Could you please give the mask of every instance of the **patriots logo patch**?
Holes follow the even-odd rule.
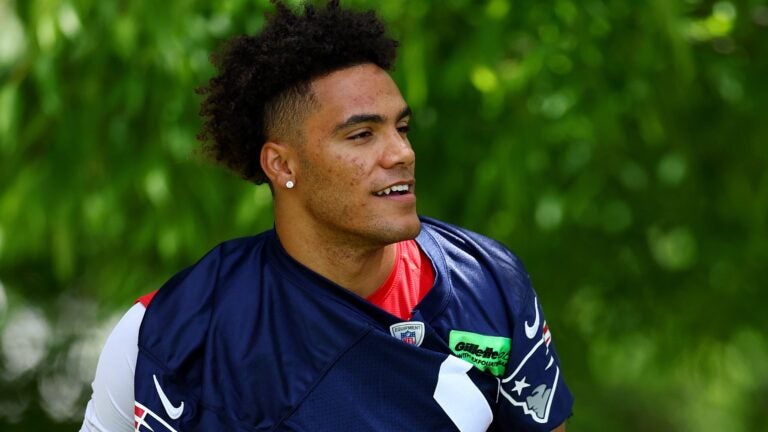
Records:
[[[535,319],[533,325],[525,321],[525,333],[527,338],[536,342],[512,373],[501,380],[500,393],[513,405],[520,408],[537,423],[547,423],[558,384],[560,370],[549,348],[551,341],[551,333],[545,320],[539,327],[540,317],[537,300],[534,296]],[[533,358],[533,364],[546,364],[544,370],[537,370],[525,369],[526,364]]]

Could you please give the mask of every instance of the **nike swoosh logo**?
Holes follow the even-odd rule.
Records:
[[[183,412],[184,408],[184,402],[182,401],[178,407],[173,406],[173,405],[167,397],[161,387],[155,375],[153,373],[153,378],[156,389],[162,403],[163,407],[170,418],[175,420],[179,418]]]
[[[537,299],[538,298],[534,297],[535,319],[533,324],[529,325],[527,319],[525,322],[525,334],[529,339],[533,339],[536,335],[538,331],[539,323],[539,311],[537,303]]]

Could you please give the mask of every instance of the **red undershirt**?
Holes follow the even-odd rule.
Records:
[[[367,298],[371,303],[404,320],[410,319],[414,307],[421,301],[431,288],[434,282],[434,273],[429,259],[419,247],[414,239],[397,243],[395,264],[387,280],[373,293]],[[137,301],[148,307],[157,290],[140,297]]]
[[[397,243],[395,264],[387,280],[372,294],[367,298],[371,303],[404,320],[410,319],[414,307],[421,301],[431,288],[434,282],[434,274],[430,260],[418,246],[414,239]]]

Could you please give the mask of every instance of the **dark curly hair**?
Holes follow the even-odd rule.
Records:
[[[261,33],[254,36],[242,35],[230,39],[219,53],[210,57],[219,74],[196,92],[206,96],[201,105],[200,114],[204,119],[203,127],[197,138],[203,142],[203,150],[208,156],[256,184],[269,182],[260,165],[260,149],[268,139],[284,138],[297,132],[297,124],[316,102],[311,93],[311,81],[340,69],[364,63],[372,63],[386,70],[392,70],[398,42],[388,36],[385,25],[373,11],[357,11],[342,9],[338,0],[331,0],[322,8],[317,8],[308,3],[303,6],[303,15],[291,10],[279,0],[274,0],[276,11],[269,15]]]

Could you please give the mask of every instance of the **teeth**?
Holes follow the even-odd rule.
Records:
[[[403,185],[396,185],[375,193],[377,196],[381,196],[388,195],[393,192],[407,192],[409,189],[409,185],[405,184],[401,184]]]

